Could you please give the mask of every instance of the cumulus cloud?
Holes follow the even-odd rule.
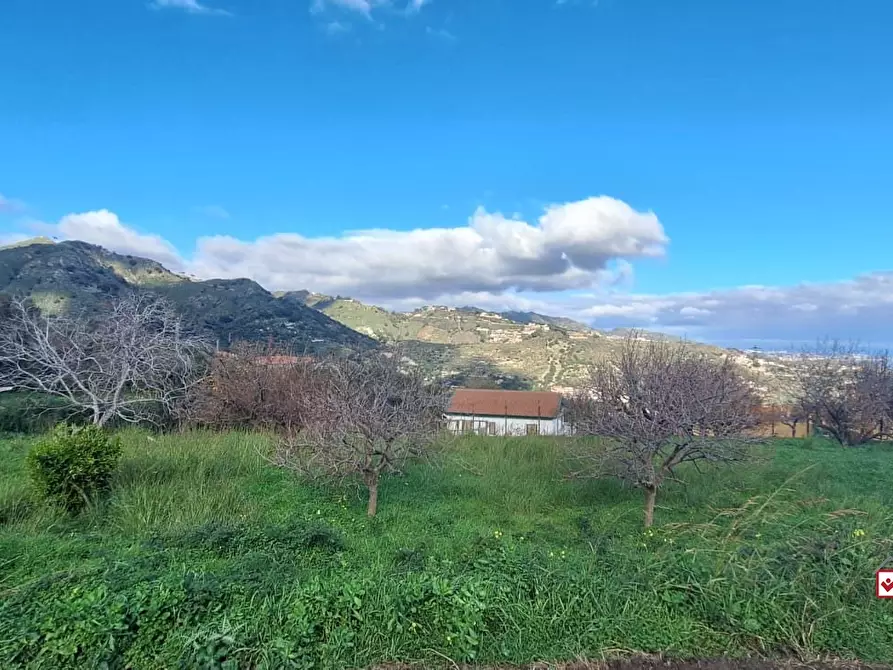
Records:
[[[247,241],[225,236],[199,238],[192,252],[183,256],[161,236],[139,232],[106,210],[67,215],[44,231],[60,238],[84,240],[118,252],[154,258],[174,270],[186,271],[201,277],[252,278],[271,290],[308,289],[324,293],[348,295],[393,309],[411,309],[425,304],[472,305],[495,310],[524,310],[574,318],[599,328],[640,327],[714,342],[733,343],[776,341],[781,346],[827,336],[876,343],[890,342],[893,329],[893,271],[865,274],[846,281],[774,287],[752,286],[689,293],[647,294],[629,292],[634,260],[664,255],[670,241],[655,213],[637,211],[619,200],[604,196],[547,207],[534,222],[477,209],[463,226],[449,228],[419,228],[411,231],[361,230],[336,237],[312,238],[288,232]]]
[[[47,232],[64,239],[81,239],[119,252],[150,257],[177,269],[185,269],[200,277],[250,277],[272,290],[303,288],[380,300],[415,299],[428,300],[467,292],[558,291],[609,284],[630,275],[628,260],[662,255],[669,241],[655,213],[637,211],[625,203],[606,196],[549,206],[534,224],[478,208],[463,226],[451,228],[422,228],[406,231],[380,229],[351,232],[338,237],[310,238],[288,232],[246,241],[225,235],[199,238],[192,254],[184,258],[169,242],[156,235],[139,233],[108,210],[69,214],[53,226],[46,226]]]
[[[216,15],[227,16],[231,14],[228,11],[211,7],[201,3],[197,0],[153,0],[149,5],[154,9],[177,9],[185,11],[192,14]]]
[[[669,240],[655,214],[638,212],[624,203],[608,197],[600,197],[550,207],[535,224],[478,209],[465,226],[453,228],[432,228],[407,231],[377,230],[358,231],[336,238],[308,238],[295,234],[278,234],[248,242],[225,236],[199,239],[191,264],[198,276],[251,276],[270,288],[280,289],[308,286],[320,291],[370,297],[434,299],[439,296],[470,291],[551,291],[591,287],[603,279],[608,263],[615,259],[630,259],[662,255]]]
[[[98,245],[119,253],[147,257],[158,261],[173,270],[182,270],[183,261],[172,244],[155,234],[142,234],[121,222],[116,214],[104,209],[85,213],[65,215],[57,224],[48,227],[54,236],[64,239],[79,240]]]

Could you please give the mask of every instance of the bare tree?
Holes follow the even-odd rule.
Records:
[[[805,424],[808,432],[810,418],[807,411],[800,402],[795,402],[794,404],[788,405],[778,408],[776,416],[778,422],[791,429],[791,438],[797,437],[797,427],[801,424]]]
[[[398,471],[408,458],[424,454],[436,439],[443,425],[443,415],[446,405],[446,388],[440,383],[427,381],[418,368],[407,363],[398,350],[368,355],[362,358],[330,358],[316,365],[315,395],[306,399],[313,405],[303,410],[303,426],[281,439],[278,460],[280,464],[307,472],[332,474],[340,476],[359,475],[368,490],[367,514],[372,517],[377,513],[379,484],[382,473]]]
[[[191,421],[200,425],[221,429],[244,427],[281,431],[295,429],[303,425],[303,415],[308,409],[313,410],[312,398],[319,393],[312,385],[320,380],[320,375],[314,374],[315,359],[304,356],[296,356],[253,343],[238,343],[231,350],[215,354],[208,376],[202,384],[195,386],[189,398],[188,414]]]
[[[746,445],[758,439],[755,432],[759,421],[759,401],[730,358],[714,358],[683,343],[645,340],[636,332],[629,335],[613,358],[595,366],[588,385],[568,401],[568,420],[578,434],[602,437],[604,444],[596,445],[584,440],[581,455],[595,465],[598,474],[611,473],[645,490],[645,526],[652,526],[657,493],[664,480],[675,478],[675,468],[685,462],[723,463],[743,459]]]
[[[816,426],[844,446],[854,446],[893,435],[893,369],[887,352],[863,353],[854,345],[844,345],[837,342],[823,342],[813,351],[803,352],[795,368],[798,390],[798,403],[814,421]]]
[[[43,315],[27,300],[12,299],[8,307],[8,317],[0,330],[0,363],[9,382],[18,389],[52,395],[62,400],[71,410],[88,412],[94,424],[102,426],[114,418],[128,422],[157,421],[160,414],[168,413],[200,377],[207,348],[202,339],[185,332],[179,316],[170,304],[153,296],[133,294],[114,300],[102,314],[94,316]]]

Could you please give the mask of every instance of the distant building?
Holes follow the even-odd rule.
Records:
[[[568,435],[569,429],[564,422],[562,396],[553,392],[463,389],[456,389],[444,417],[449,430],[455,433],[475,433],[483,435]]]

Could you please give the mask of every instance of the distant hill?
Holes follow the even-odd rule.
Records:
[[[170,271],[157,262],[139,257],[116,254],[94,245],[76,241],[53,243],[47,240],[40,243],[22,243],[0,249],[0,293],[30,296],[41,309],[52,312],[68,310],[98,310],[111,298],[131,290],[152,292],[165,297],[178,307],[187,323],[215,340],[224,347],[235,341],[272,341],[279,345],[301,351],[316,352],[334,347],[367,348],[377,346],[374,341],[295,299],[275,296],[249,279],[194,281]]]
[[[392,312],[354,299],[297,291],[289,294],[294,299],[303,299],[310,305],[351,328],[385,343],[401,343],[414,360],[444,373],[457,383],[470,386],[511,388],[568,389],[579,385],[586,380],[593,363],[604,358],[617,350],[631,329],[598,330],[570,319],[529,312],[492,312],[472,306],[458,307],[426,306],[407,313]],[[708,344],[692,344],[713,355],[720,356],[730,354],[764,395],[775,397],[781,395],[790,378],[786,364],[765,357],[761,360]],[[640,330],[642,337],[655,340],[682,341],[677,337]]]
[[[584,324],[569,318],[563,317],[556,317],[540,314],[535,312],[513,311],[507,311],[499,313],[504,317],[515,322],[529,324],[529,323],[544,324],[558,327],[568,331],[587,333],[595,330]]]
[[[619,341],[573,320],[527,312],[493,312],[471,306],[461,307],[426,306],[407,313],[396,313],[352,299],[307,294],[306,303],[355,330],[386,343],[401,342],[416,359],[442,370],[449,376],[484,386],[488,379],[505,388],[550,388],[579,384],[587,377],[590,365],[616,347]]]

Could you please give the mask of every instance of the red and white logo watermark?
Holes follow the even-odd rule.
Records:
[[[886,560],[876,572],[876,596],[879,598],[893,598],[893,567],[886,567],[893,562],[893,555]]]

